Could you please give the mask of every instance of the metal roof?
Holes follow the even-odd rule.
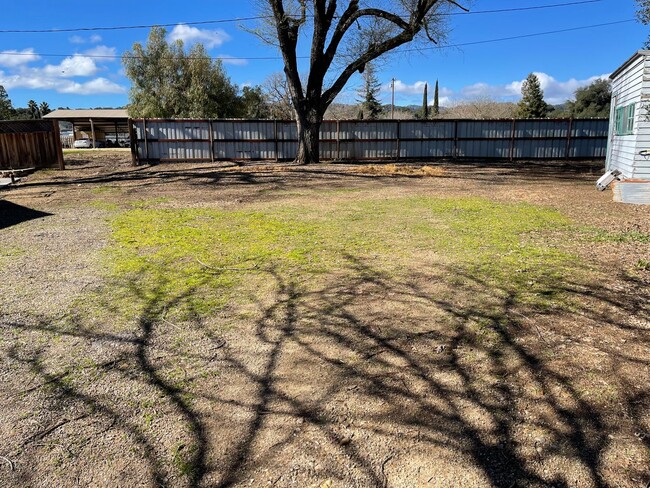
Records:
[[[82,119],[88,120],[89,119],[128,119],[128,114],[126,109],[82,109],[74,110],[58,109],[44,116],[46,118],[61,120]]]
[[[650,50],[640,50],[635,53],[622,65],[611,74],[609,78],[613,80],[638,58],[644,56],[650,56]]]

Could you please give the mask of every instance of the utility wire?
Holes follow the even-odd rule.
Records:
[[[448,45],[409,49],[400,50],[399,52],[410,52],[428,50],[438,50],[448,48],[469,46],[535,37],[575,31],[615,25],[633,22],[637,19],[629,19],[623,20],[577,27],[540,32],[485,40],[468,42]],[[139,59],[143,56],[128,55],[130,56],[110,55],[97,55],[74,53],[76,54],[66,54],[38,53],[29,51],[25,52],[0,51],[0,55],[11,56],[29,56],[52,57],[63,57],[78,56],[96,59]],[[257,57],[241,57],[218,56],[210,58],[213,60],[232,61],[282,60],[280,56]],[[309,59],[309,56],[297,56],[298,59]],[[190,56],[186,59],[193,59]]]
[[[273,18],[272,16],[252,16],[248,17],[189,22],[180,22],[156,24],[139,25],[121,26],[100,26],[76,28],[30,29],[25,30],[13,29],[0,29],[0,34],[35,34],[58,33],[109,31],[143,29],[149,29],[155,27],[172,27],[180,24],[191,26],[241,22]],[[604,0],[581,0],[571,2],[551,4],[528,7],[520,7],[504,9],[486,10],[463,12],[450,12],[436,14],[440,16],[458,16],[526,11],[588,4],[601,2]]]

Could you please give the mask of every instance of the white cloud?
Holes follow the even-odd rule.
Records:
[[[219,55],[219,59],[223,62],[223,64],[238,66],[243,66],[248,64],[248,61],[244,59],[238,58],[233,57],[228,55]]]
[[[89,57],[81,55],[74,55],[74,56],[66,58],[58,65],[46,65],[42,70],[45,75],[50,76],[67,78],[74,77],[89,77],[95,75],[99,70],[94,60]]]
[[[185,43],[190,44],[200,42],[204,44],[207,49],[211,49],[220,46],[231,38],[226,32],[220,29],[216,30],[203,30],[183,24],[177,24],[168,36],[170,41],[182,40]]]
[[[118,59],[117,55],[117,51],[115,47],[110,47],[103,45],[98,45],[84,52],[85,55],[97,57],[101,58],[105,61],[114,61]]]
[[[96,44],[102,41],[102,37],[99,35],[93,35],[88,38],[83,37],[78,35],[73,35],[67,40],[73,44],[83,44],[87,43]]]
[[[74,82],[61,86],[57,91],[63,93],[81,95],[110,94],[118,94],[125,93],[126,89],[122,86],[115,83],[104,78],[99,78],[83,83]]]
[[[577,89],[588,85],[599,79],[608,77],[608,74],[604,74],[590,77],[586,79],[580,80],[574,78],[564,81],[560,81],[552,76],[542,72],[537,72],[534,74],[538,77],[546,102],[553,104],[559,104],[574,98],[574,94]],[[499,100],[512,101],[518,101],[521,97],[521,90],[524,79],[501,85],[491,85],[484,83],[478,83],[464,87],[460,91],[461,98],[476,98],[487,97]]]
[[[127,89],[119,84],[110,81],[104,78],[99,78],[84,82],[79,82],[54,75],[47,75],[42,69],[30,69],[16,74],[8,75],[4,72],[0,72],[0,85],[3,85],[8,90],[16,88],[24,88],[36,90],[51,90],[61,93],[84,95],[107,94],[115,94],[126,93]]]
[[[16,67],[27,64],[41,58],[35,53],[33,48],[29,48],[21,51],[13,50],[8,50],[0,52],[0,66],[9,67]]]

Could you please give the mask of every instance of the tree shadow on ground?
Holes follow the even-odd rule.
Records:
[[[559,164],[555,162],[515,163],[504,161],[461,162],[441,161],[415,164],[416,167],[426,164],[443,168],[441,174],[431,178],[416,175],[394,174],[368,174],[363,171],[365,164],[338,163],[302,166],[264,162],[235,165],[231,163],[179,164],[168,163],[133,167],[125,165],[119,171],[112,167],[98,174],[69,177],[65,175],[56,179],[24,182],[20,187],[31,188],[44,186],[101,185],[116,183],[126,184],[137,183],[139,188],[177,182],[198,186],[247,186],[271,184],[284,189],[309,182],[327,181],[330,186],[335,179],[364,181],[370,179],[388,184],[397,179],[425,179],[460,178],[493,183],[510,180],[524,180],[543,181],[546,185],[555,182],[593,179],[599,174],[601,163],[565,163]],[[379,166],[394,163],[383,162]],[[408,166],[412,163],[400,163]],[[88,169],[80,166],[79,170]]]
[[[245,299],[258,310],[253,321],[230,333],[196,318],[182,326],[167,319],[167,311],[186,300],[196,289],[169,296],[165,282],[152,283],[145,290],[139,278],[126,285],[140,308],[128,331],[117,333],[105,322],[92,326],[81,317],[64,326],[49,323],[5,322],[2,329],[18,338],[6,351],[5,361],[38,378],[38,386],[8,393],[24,398],[48,390],[65,413],[48,424],[25,432],[9,454],[25,465],[38,450],[33,441],[54,437],[69,444],[60,422],[80,424],[77,436],[91,432],[96,441],[120,429],[128,439],[120,444],[135,450],[148,469],[129,474],[128,482],[154,485],[221,486],[243,485],[253,479],[281,486],[309,486],[329,479],[346,486],[407,486],[476,483],[482,486],[585,487],[629,486],[648,481],[649,436],[633,437],[647,431],[650,388],[635,381],[650,369],[650,329],[639,324],[650,320],[647,290],[639,289],[636,297],[622,296],[603,285],[548,278],[547,289],[568,299],[567,307],[545,307],[523,300],[519,289],[499,285],[468,269],[440,265],[391,275],[371,261],[350,255],[344,267],[326,279],[300,280],[293,273],[272,269],[255,271],[274,284],[274,297],[262,297],[252,292]],[[90,344],[67,370],[48,357],[48,345],[30,345],[24,341],[32,335],[69,338]],[[137,421],[144,402],[126,411],[122,405],[140,394],[158,398],[163,421],[152,431]],[[90,384],[68,377],[89,359],[97,384]],[[607,454],[616,449],[634,451],[636,460],[624,468]],[[96,343],[116,346],[105,362],[89,356]],[[89,455],[82,446],[72,446],[76,463]],[[89,416],[103,420],[102,428],[83,426]],[[184,439],[171,452],[165,435]],[[18,468],[15,480],[28,483],[27,475]],[[111,384],[110,393],[97,388],[99,383]],[[598,393],[607,382],[609,398]],[[102,307],[117,306],[107,297]],[[190,342],[173,345],[184,336]]]
[[[5,200],[0,200],[0,230],[6,228],[28,221],[51,216],[52,214],[36,210]]]

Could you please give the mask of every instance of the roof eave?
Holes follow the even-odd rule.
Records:
[[[650,56],[650,50],[639,50],[632,55],[629,59],[613,72],[609,77],[612,81],[613,80],[632,64],[634,61],[640,57],[646,56]]]

